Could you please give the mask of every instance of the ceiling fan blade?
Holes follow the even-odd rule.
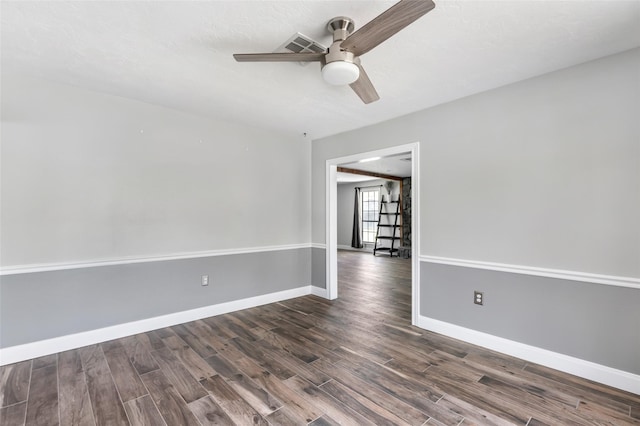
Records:
[[[362,66],[358,63],[357,63],[360,72],[359,77],[355,82],[349,85],[365,104],[368,104],[376,101],[380,99],[380,98],[377,92],[369,78]]]
[[[289,62],[287,61],[296,62],[306,62],[321,61],[327,53],[323,52],[318,53],[314,52],[305,52],[303,53],[263,53],[241,54],[235,54],[233,55],[236,61],[241,62]]]
[[[369,22],[349,36],[341,43],[340,47],[358,56],[363,55],[424,15],[434,8],[436,4],[431,0],[402,0]]]

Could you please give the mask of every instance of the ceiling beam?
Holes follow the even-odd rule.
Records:
[[[337,172],[340,172],[354,174],[367,176],[396,181],[402,181],[404,178],[400,177],[389,175],[372,172],[365,171],[347,168],[341,167],[337,167]]]

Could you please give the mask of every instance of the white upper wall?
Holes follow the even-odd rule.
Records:
[[[4,74],[2,78],[1,266],[76,262],[176,254],[190,252],[306,243],[310,242],[309,142],[267,131],[199,117],[148,104],[30,78]]]
[[[314,243],[323,243],[325,235],[325,160],[420,141],[421,216],[420,255],[426,255],[632,277],[640,277],[640,77],[640,48],[524,81],[358,130],[314,141],[312,145],[312,233]]]

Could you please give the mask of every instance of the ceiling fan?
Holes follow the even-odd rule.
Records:
[[[337,17],[330,20],[327,25],[328,31],[333,34],[333,42],[326,52],[271,53],[233,54],[237,62],[321,62],[323,78],[329,83],[335,85],[349,85],[365,104],[377,101],[379,96],[361,64],[360,57],[433,9],[435,5],[432,0],[401,0],[355,32],[354,21],[346,17]]]

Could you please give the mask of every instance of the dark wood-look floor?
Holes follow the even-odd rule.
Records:
[[[410,261],[354,252],[339,253],[340,299],[330,302],[312,295],[171,327],[2,367],[0,371],[0,425],[162,425],[255,424],[332,425],[336,424],[491,425],[640,424],[640,396],[635,395],[428,332],[410,325]]]

